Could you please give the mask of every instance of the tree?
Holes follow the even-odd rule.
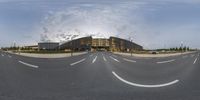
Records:
[[[181,47],[180,46],[179,51],[182,51],[184,49]]]
[[[175,51],[178,51],[178,47],[177,48],[176,46]]]
[[[187,47],[185,46],[183,49],[182,47],[183,51],[186,51]]]
[[[191,50],[189,49],[191,48],[187,47],[187,51]]]

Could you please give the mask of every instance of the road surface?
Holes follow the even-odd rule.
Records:
[[[114,54],[107,52],[100,52],[88,53],[83,55],[71,57],[54,59],[31,58],[7,53],[3,52],[0,52],[0,100],[196,100],[200,99],[200,61],[199,52],[171,57],[159,58],[143,58],[123,56]]]

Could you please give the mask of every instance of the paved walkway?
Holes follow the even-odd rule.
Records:
[[[11,54],[15,54],[28,57],[41,58],[59,58],[70,57],[71,55],[71,53],[66,53],[52,54],[42,54],[28,53],[19,53],[21,54],[17,53],[13,53]],[[82,54],[86,54],[88,52],[75,52],[77,53],[73,53],[73,56],[82,55]],[[10,51],[9,53],[11,53]]]
[[[164,54],[132,54],[133,56],[138,57],[164,57],[177,56],[183,54],[194,53],[196,52],[185,52],[183,53],[178,53]],[[117,52],[113,52],[116,54],[127,56],[131,56],[131,53],[127,53]]]

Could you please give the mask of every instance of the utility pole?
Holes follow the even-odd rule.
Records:
[[[181,55],[183,52],[183,41],[181,41]]]

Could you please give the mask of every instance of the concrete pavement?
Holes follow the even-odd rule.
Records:
[[[51,54],[43,54],[29,53],[17,53],[7,52],[10,53],[23,56],[28,57],[41,58],[61,58],[70,57],[71,55],[71,53],[65,53]],[[80,55],[85,54],[88,52],[76,52],[72,53],[73,56],[77,56]]]
[[[176,56],[186,54],[195,53],[195,51],[190,51],[188,52],[180,53],[176,53],[162,54],[137,54],[133,53],[132,56],[137,57],[146,57],[144,58],[148,57],[152,57],[150,58],[155,57],[153,58],[158,57],[165,57]],[[131,53],[126,53],[118,52],[114,52],[114,54],[116,54],[126,56],[131,56]]]
[[[0,52],[0,100],[196,100],[200,99],[200,80],[199,76],[200,68],[199,52],[182,55],[168,57],[148,58],[150,59],[134,57],[117,55],[107,52],[99,52],[89,53],[77,56],[60,58],[54,58],[50,59],[44,58],[34,58],[21,56],[7,53],[3,52]]]

